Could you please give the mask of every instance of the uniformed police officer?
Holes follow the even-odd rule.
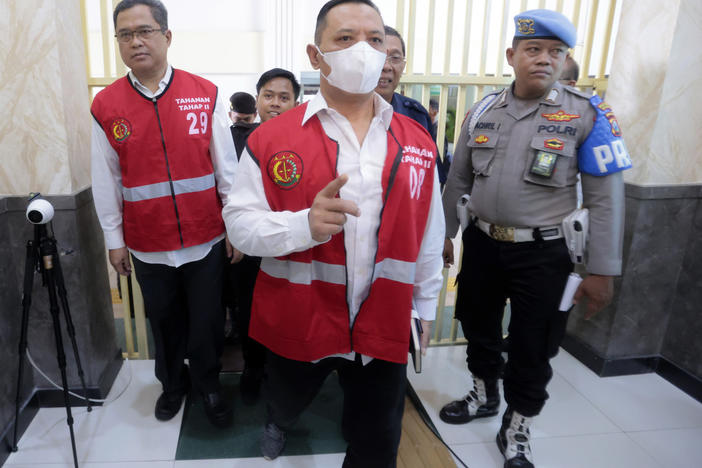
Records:
[[[504,389],[507,406],[496,441],[506,460],[504,467],[534,467],[528,438],[532,418],[539,414],[548,396],[545,388],[553,373],[548,360],[556,354],[565,330],[567,314],[557,309],[572,266],[560,222],[576,208],[576,184],[578,172],[582,179],[583,203],[590,213],[587,271],[574,299],[588,298],[588,318],[607,304],[612,298],[612,277],[621,272],[624,202],[622,171],[632,166],[612,110],[596,96],[592,97],[557,82],[565,61],[576,40],[576,29],[564,15],[546,10],[530,10],[515,16],[516,33],[506,56],[516,75],[511,87],[488,95],[471,109],[463,125],[443,197],[447,225],[444,255],[446,263],[453,263],[453,246],[450,239],[458,229],[456,206],[458,198],[469,193],[472,221],[463,233],[464,250],[455,313],[468,340],[467,361],[475,385],[463,399],[444,405],[439,416],[448,423],[465,423],[475,418],[497,415],[500,399],[497,382],[503,368],[501,322],[506,297],[511,299],[511,319],[509,330],[508,360],[504,370]]]

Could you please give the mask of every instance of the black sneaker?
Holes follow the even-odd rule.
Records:
[[[278,457],[284,448],[286,440],[285,432],[279,428],[275,423],[267,423],[264,429],[260,442],[261,452],[265,460],[273,460]]]
[[[499,411],[500,397],[497,380],[488,381],[475,377],[473,379],[474,384],[473,388],[463,399],[450,402],[441,409],[439,415],[442,421],[452,424],[462,424],[467,423],[474,419],[488,417],[496,415]]]
[[[233,411],[231,407],[221,396],[220,392],[213,392],[211,393],[203,394],[203,405],[207,416],[212,425],[219,428],[225,428],[231,425],[233,420]]]
[[[503,416],[502,425],[496,437],[496,442],[501,452],[505,458],[504,468],[534,468],[532,452],[530,446],[530,432],[529,428],[533,420],[533,417],[525,417],[508,407]]]

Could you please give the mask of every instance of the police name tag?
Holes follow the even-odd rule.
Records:
[[[534,161],[531,167],[530,172],[537,175],[544,177],[551,177],[557,160],[557,155],[553,153],[550,153],[542,151],[538,151],[534,159]]]

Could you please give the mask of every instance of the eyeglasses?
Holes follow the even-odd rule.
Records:
[[[387,62],[394,66],[403,64],[406,62],[405,61],[404,57],[400,56],[393,55],[391,56],[387,56],[386,61]]]
[[[131,42],[135,34],[138,38],[147,40],[153,37],[155,33],[159,32],[163,32],[163,29],[157,29],[149,27],[143,27],[132,31],[130,30],[122,30],[116,33],[115,37],[118,41],[122,43],[126,43]]]

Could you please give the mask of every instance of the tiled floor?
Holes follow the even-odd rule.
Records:
[[[563,349],[553,361],[554,376],[548,387],[550,398],[546,406],[534,422],[532,447],[538,468],[685,468],[702,466],[699,448],[702,441],[702,405],[655,374],[600,378],[567,353]],[[449,425],[438,419],[438,412],[442,405],[465,394],[470,384],[465,368],[465,347],[440,347],[430,349],[425,364],[425,372],[419,375],[408,374],[411,382],[444,439],[470,468],[501,468],[503,460],[494,440],[500,422],[499,418],[474,421],[466,425]]]
[[[550,401],[535,422],[533,445],[538,468],[669,468],[702,466],[698,450],[702,439],[702,405],[657,376],[652,374],[626,377],[599,378],[563,350],[553,361],[554,377],[549,386]],[[77,408],[74,413],[79,460],[84,468],[283,468],[323,468],[340,466],[344,454],[284,457],[270,463],[261,458],[190,461],[174,461],[182,413],[168,423],[157,422],[153,416],[153,404],[160,390],[153,376],[153,361],[129,361],[124,365],[108,399],[112,402],[88,414],[83,408]],[[470,384],[465,369],[464,347],[439,347],[430,349],[424,363],[424,372],[418,376],[409,370],[410,380],[444,439],[471,468],[502,468],[502,458],[493,441],[499,424],[498,418],[479,420],[463,426],[446,425],[437,418],[438,411],[443,404],[464,394]],[[19,443],[20,451],[10,456],[4,466],[11,468],[60,468],[73,466],[64,408],[41,409]]]

